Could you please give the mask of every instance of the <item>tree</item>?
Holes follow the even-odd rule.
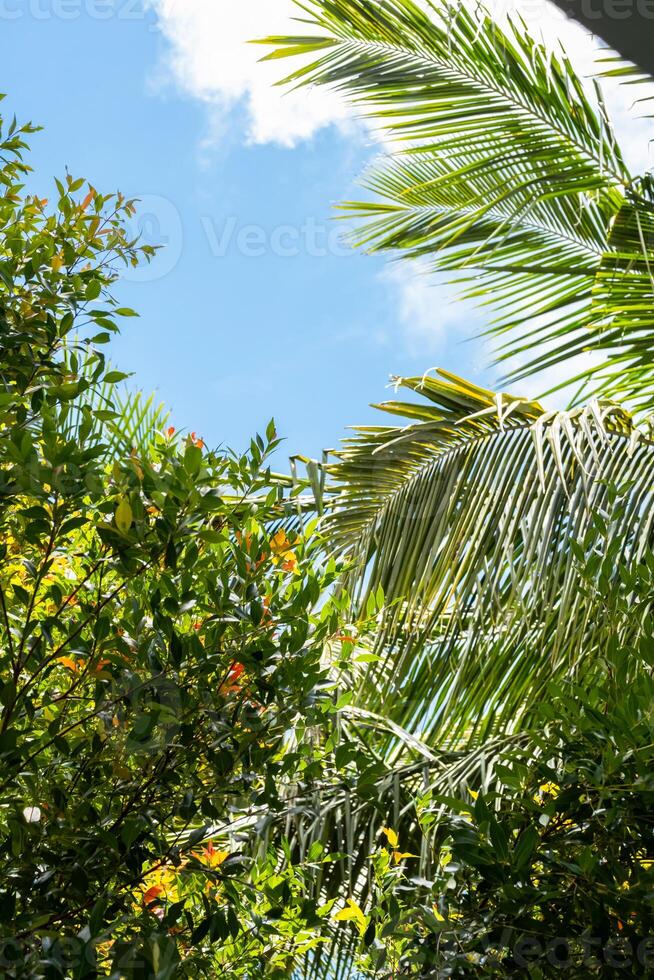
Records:
[[[359,110],[372,117],[389,139],[389,149],[364,178],[375,199],[345,206],[346,212],[365,219],[354,240],[372,250],[399,250],[409,257],[427,256],[435,269],[454,271],[471,296],[498,312],[490,331],[506,342],[500,350],[501,359],[522,355],[510,378],[515,381],[587,351],[597,352],[598,362],[567,379],[581,388],[577,400],[595,394],[625,398],[643,408],[652,408],[652,311],[653,203],[651,177],[629,175],[598,88],[591,99],[564,54],[553,54],[536,43],[521,22],[502,28],[481,9],[407,0],[311,0],[302,6],[309,29],[300,36],[268,39],[275,47],[269,57],[303,56],[302,65],[286,82],[329,85],[343,92]]]
[[[428,259],[434,269],[454,271],[468,293],[498,312],[489,329],[504,341],[500,358],[522,358],[513,380],[562,363],[576,392],[570,412],[548,412],[532,400],[485,390],[441,371],[436,378],[395,379],[419,398],[379,406],[402,420],[398,426],[369,426],[345,443],[329,473],[325,526],[335,552],[348,561],[355,619],[381,603],[378,637],[342,679],[353,777],[346,791],[332,790],[330,805],[304,818],[315,834],[335,849],[339,819],[345,822],[352,896],[333,954],[314,966],[317,975],[349,975],[351,950],[360,942],[364,969],[377,976],[483,975],[497,968],[486,954],[498,924],[517,916],[523,887],[512,835],[536,842],[528,826],[548,806],[563,828],[535,891],[524,891],[522,911],[541,920],[541,934],[567,921],[567,938],[581,943],[584,927],[602,919],[604,943],[628,925],[632,937],[648,932],[651,843],[646,817],[648,783],[651,592],[640,595],[640,576],[651,563],[652,427],[643,414],[653,405],[651,179],[628,174],[598,89],[589,96],[566,59],[537,46],[521,23],[502,28],[483,12],[401,0],[308,0],[299,36],[268,39],[274,58],[301,57],[285,84],[327,84],[343,92],[385,132],[388,150],[365,178],[374,199],[345,205],[345,213],[362,219],[353,240],[360,246]],[[376,751],[380,769],[369,797],[359,791],[356,744]],[[535,799],[549,763],[552,781],[579,767],[578,792]],[[439,937],[448,925],[449,890],[460,921],[452,956]],[[438,848],[448,837],[457,861],[451,872],[438,870]],[[643,613],[620,618],[606,596],[624,586],[626,607]],[[571,358],[591,350],[599,359],[579,372],[570,368]],[[613,816],[611,847],[601,832],[605,804]],[[634,894],[615,897],[632,872],[639,878]],[[573,896],[598,888],[593,910]],[[544,976],[551,965],[540,956],[529,975]],[[588,857],[598,846],[608,849],[604,867]],[[619,703],[624,689],[641,692],[627,708]],[[358,857],[369,852],[381,840],[373,868]],[[581,823],[578,806],[584,793],[593,801]],[[613,789],[599,784],[608,772],[620,774]],[[619,683],[615,683],[615,645],[622,651]],[[498,976],[513,968],[503,948]],[[573,856],[564,874],[560,868],[566,845]],[[588,974],[610,975],[604,960]],[[636,414],[609,400],[619,395]],[[608,768],[603,745],[612,736]]]
[[[298,500],[270,471],[266,458],[279,443],[273,426],[242,455],[209,451],[195,434],[178,436],[148,401],[120,394],[124,374],[107,367],[102,346],[133,311],[119,307],[111,292],[123,267],[152,253],[126,236],[124,220],[136,203],[101,193],[70,176],[56,184],[56,203],[22,193],[26,141],[33,128],[13,125],[0,136],[4,193],[0,203],[0,677],[0,856],[0,952],[3,977],[165,977],[206,975],[286,977],[297,948],[311,942],[316,914],[301,910],[301,875],[270,850],[256,821],[284,808],[283,785],[290,771],[296,780],[313,765],[313,752],[301,734],[324,709],[322,647],[334,624],[334,607],[325,593],[338,568],[319,563],[319,540],[291,531]]]
[[[494,783],[472,782],[459,794],[450,797],[434,786],[415,791],[415,812],[422,832],[432,843],[428,860],[416,876],[414,856],[404,853],[408,836],[388,828],[373,855],[374,885],[362,926],[361,961],[371,975],[416,977],[449,976],[612,977],[618,975],[649,976],[654,958],[651,892],[654,885],[654,839],[651,825],[653,729],[652,699],[654,556],[649,550],[637,567],[624,563],[613,586],[597,583],[595,561],[579,562],[582,587],[610,612],[610,640],[597,661],[593,682],[550,684],[539,710],[537,727],[499,749]],[[594,534],[597,556],[602,554],[606,536],[598,527]],[[642,624],[637,641],[633,642],[635,618]]]

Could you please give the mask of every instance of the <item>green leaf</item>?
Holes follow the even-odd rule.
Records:
[[[190,475],[195,476],[199,473],[202,465],[203,455],[202,451],[198,446],[190,445],[185,449],[184,464],[185,468]]]
[[[85,291],[85,299],[91,301],[97,299],[100,295],[102,291],[102,283],[98,280],[91,280],[88,284]]]
[[[520,834],[514,849],[514,860],[517,868],[521,869],[527,866],[531,859],[539,840],[539,835],[535,827],[529,826]]]
[[[123,372],[117,371],[111,371],[104,375],[103,383],[108,384],[115,384],[120,382],[128,378],[129,374]]]

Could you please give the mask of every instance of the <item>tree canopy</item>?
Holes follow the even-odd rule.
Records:
[[[575,392],[567,411],[549,410],[538,400],[483,388],[446,371],[393,380],[404,393],[381,406],[380,424],[358,428],[326,462],[307,461],[307,475],[273,473],[269,457],[280,445],[274,422],[242,452],[207,447],[200,435],[175,431],[164,407],[130,389],[104,353],[114,333],[136,315],[116,298],[122,268],[153,256],[125,230],[137,203],[66,175],[50,199],[24,193],[30,125],[0,130],[0,749],[0,972],[8,978],[168,980],[175,977],[310,978],[476,976],[647,976],[652,967],[654,680],[653,429],[646,412],[653,405],[651,178],[628,173],[599,92],[589,94],[567,59],[546,53],[520,24],[501,28],[485,13],[409,0],[306,0],[301,36],[269,39],[272,58],[301,57],[291,82],[336,86],[389,136],[388,150],[365,179],[374,199],[345,206],[360,222],[355,241],[449,269],[496,315],[489,329],[506,344],[500,357],[524,356],[512,379],[561,364]],[[599,359],[579,372],[572,359],[589,350]]]

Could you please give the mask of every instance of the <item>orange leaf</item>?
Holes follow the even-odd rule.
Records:
[[[230,856],[230,852],[218,850],[213,846],[213,841],[209,841],[206,848],[203,850],[202,855],[197,858],[213,868],[219,867]]]
[[[62,657],[58,658],[58,662],[72,671],[76,673],[79,672],[79,668],[75,660],[69,657]]]
[[[164,890],[164,886],[160,884],[153,886],[146,891],[143,896],[143,903],[147,909],[161,894]]]
[[[226,680],[219,686],[219,693],[224,695],[233,693],[240,690],[240,685],[239,680],[246,669],[243,664],[239,662],[233,662],[229,670]]]
[[[95,195],[95,191],[91,188],[85,198],[81,205],[81,211],[85,211],[88,206],[92,201]]]

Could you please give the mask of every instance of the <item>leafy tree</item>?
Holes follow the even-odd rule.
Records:
[[[561,976],[650,976],[654,960],[653,928],[654,838],[652,825],[654,728],[652,667],[654,647],[654,557],[650,551],[637,566],[622,565],[620,580],[601,597],[611,608],[613,629],[596,684],[552,686],[538,716],[541,727],[503,750],[496,766],[497,785],[485,791],[471,787],[458,799],[430,790],[416,796],[417,817],[425,833],[433,832],[434,847],[427,875],[417,879],[411,870],[416,861],[410,856],[395,860],[402,843],[395,836],[374,855],[375,881],[362,960],[374,975],[416,976]],[[580,560],[581,575],[589,592],[597,591],[593,562]],[[634,616],[644,625],[636,645],[627,641]],[[604,536],[597,534],[596,549],[601,554]]]
[[[323,708],[321,654],[337,609],[324,594],[338,569],[318,562],[319,541],[291,530],[298,502],[270,472],[266,456],[279,444],[273,426],[242,455],[210,451],[196,435],[178,436],[149,403],[119,394],[124,375],[107,367],[102,347],[132,311],[119,307],[111,292],[124,264],[147,259],[152,250],[128,239],[123,221],[136,205],[119,195],[106,196],[70,176],[56,184],[55,204],[22,192],[27,138],[34,129],[13,124],[1,134],[0,265],[0,706],[0,856],[0,967],[3,977],[60,977],[287,976],[297,948],[311,945],[317,915],[302,907],[302,873],[269,849],[257,821],[284,809],[284,780],[311,772],[315,753],[302,734]]]
[[[345,213],[362,219],[353,241],[368,248],[428,259],[434,269],[454,272],[468,294],[497,312],[489,327],[501,340],[500,359],[520,358],[513,380],[562,363],[576,392],[571,411],[550,413],[534,400],[488,391],[447,373],[395,381],[415,397],[379,406],[401,422],[358,429],[330,466],[324,525],[335,553],[348,562],[347,583],[353,594],[353,667],[341,676],[349,784],[325,791],[330,801],[299,819],[298,841],[307,828],[332,851],[348,840],[342,871],[349,890],[329,954],[313,962],[309,974],[349,976],[359,942],[362,968],[375,976],[502,975],[515,967],[511,944],[520,930],[548,939],[562,934],[580,944],[585,926],[610,944],[628,931],[630,941],[648,935],[651,897],[650,757],[651,727],[650,585],[643,594],[640,577],[651,561],[652,428],[644,414],[653,403],[651,178],[628,173],[598,89],[589,95],[566,59],[535,44],[522,23],[501,27],[482,11],[409,0],[311,0],[302,6],[302,34],[268,39],[272,58],[299,57],[302,63],[285,82],[332,85],[377,123],[387,138],[386,151],[364,180],[374,199],[345,205]],[[383,599],[372,644],[357,636],[355,622]],[[364,744],[379,760],[372,790],[362,777],[357,760]],[[534,977],[553,972],[545,944],[529,967]],[[540,875],[517,855],[521,840],[532,840]],[[579,373],[571,358],[593,350],[597,360]],[[325,893],[345,898],[336,876],[326,880]],[[438,855],[445,844],[457,861],[441,868]],[[373,869],[362,859],[383,839]],[[618,589],[629,615],[607,600]],[[605,959],[588,974],[614,975]],[[607,399],[620,396],[637,414]],[[613,658],[621,650],[619,680]]]

